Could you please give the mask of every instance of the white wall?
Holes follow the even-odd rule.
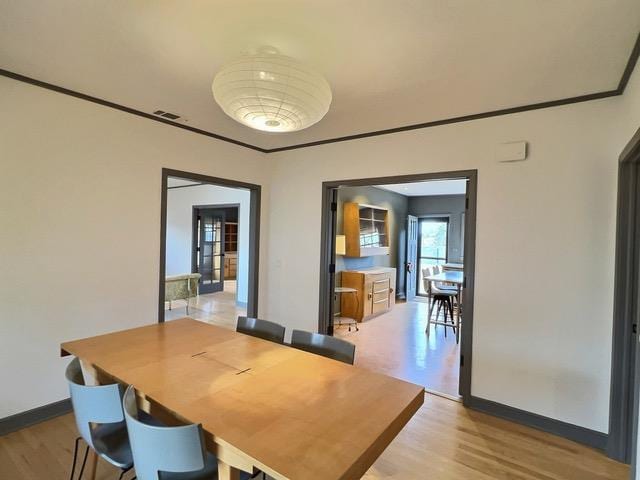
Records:
[[[196,185],[184,188],[169,189],[167,197],[167,233],[166,256],[166,275],[177,275],[191,272],[192,226],[192,206],[197,205],[230,204],[239,204],[238,246],[237,301],[246,304],[248,300],[249,231],[250,195],[249,190],[209,185]]]
[[[468,169],[478,169],[477,249],[472,388],[473,395],[606,433],[608,426],[617,156],[629,136],[619,128],[623,98],[615,98],[285,152],[275,154],[271,198],[268,318],[285,323],[288,328],[317,329],[320,239],[321,185],[322,181]],[[523,139],[530,143],[530,157],[525,163],[499,164],[494,159],[496,144]]]
[[[67,362],[58,358],[60,342],[156,321],[159,243],[161,167],[166,167],[263,184],[259,314],[296,328],[315,329],[317,324],[321,181],[325,180],[477,168],[479,172],[475,319],[472,394],[599,431],[607,431],[610,362],[616,177],[616,158],[640,121],[639,73],[635,73],[626,96],[591,102],[269,155],[258,153],[5,78],[0,78],[0,147],[0,385],[11,385],[0,393],[0,418],[67,397],[62,371]],[[494,161],[495,144],[513,140],[530,141],[530,159],[524,163],[503,166]]]
[[[59,358],[59,342],[155,322],[157,318],[160,225],[161,169],[165,167],[255,183],[263,185],[261,251],[265,253],[268,216],[268,167],[262,154],[145,119],[5,78],[0,76],[0,186],[0,383],[0,418],[69,397],[63,374],[67,360]],[[267,296],[262,291],[261,312]]]

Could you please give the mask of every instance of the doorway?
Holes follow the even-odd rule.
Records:
[[[200,293],[204,294],[232,290],[237,293],[239,229],[240,211],[241,204],[217,204],[215,205],[201,205],[193,206],[193,223],[191,262],[191,273],[202,273],[200,281]]]
[[[209,294],[224,290],[224,262],[225,252],[224,248],[225,230],[225,212],[220,209],[201,207],[193,207],[193,217],[194,229],[192,237],[192,267],[191,272],[200,274],[199,285],[199,294]]]
[[[638,325],[640,321],[640,270],[638,262],[640,258],[640,130],[638,130],[619,157],[616,248],[614,298],[612,359],[609,432],[607,443],[607,454],[614,459],[632,464],[632,478],[636,478],[637,470],[638,413],[640,397],[640,347],[638,335]]]
[[[443,339],[446,334],[451,353],[447,362],[456,374],[454,391],[438,392],[468,402],[470,396],[473,320],[473,303],[475,260],[475,235],[477,171],[463,171],[325,182],[323,186],[320,299],[318,332],[342,337],[356,344],[356,365],[366,357],[374,362],[369,365],[360,365],[418,383],[423,383],[407,377],[406,358],[394,359],[388,345],[400,342],[402,336],[410,337],[412,342],[394,351],[416,353],[409,361],[423,371],[429,368],[435,339]],[[361,189],[395,190],[403,196],[411,198],[414,184],[444,184],[448,182],[463,184],[463,192],[457,192],[461,202],[461,209],[454,213],[442,211],[405,211],[403,216],[373,192],[367,193]],[[430,282],[427,278],[435,274],[435,270],[423,271],[436,266],[443,267],[452,260],[459,264],[464,261],[464,268],[449,276],[458,278],[461,292],[459,305],[452,301],[453,313],[446,319],[440,316],[441,324],[426,328],[428,302],[420,294]],[[459,327],[460,344],[456,345],[452,319],[464,312]],[[360,330],[343,327],[345,318],[355,313]],[[381,349],[373,353],[366,353],[366,343],[378,345]],[[398,258],[391,266],[382,260],[385,255]],[[356,229],[356,239],[349,244],[350,228]],[[357,219],[354,227],[348,227],[349,215]],[[455,253],[451,247],[455,237]],[[394,362],[398,368],[390,372]],[[387,220],[395,216],[395,223]],[[383,334],[369,333],[375,330]]]
[[[162,169],[161,236],[158,315],[159,322],[187,316],[228,328],[234,328],[238,315],[257,316],[258,294],[259,232],[261,186],[244,182],[167,169]]]

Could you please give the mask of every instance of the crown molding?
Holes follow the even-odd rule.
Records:
[[[623,94],[640,56],[640,33],[639,33],[617,87],[612,90],[567,98],[479,113],[392,128],[338,137],[268,149],[237,140],[204,130],[171,121],[130,107],[62,87],[0,68],[0,75],[43,88],[135,115],[198,134],[267,154],[359,139],[464,122],[529,111],[560,106],[618,96]]]

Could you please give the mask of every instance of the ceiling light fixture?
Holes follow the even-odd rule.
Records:
[[[213,96],[225,113],[236,121],[254,129],[270,132],[289,132],[304,129],[316,123],[324,117],[328,110],[332,99],[330,86],[324,77],[312,69],[293,58],[282,55],[275,49],[268,47],[262,49],[256,54],[246,55],[226,65],[216,74],[212,86]]]

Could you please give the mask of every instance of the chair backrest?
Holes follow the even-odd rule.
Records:
[[[435,265],[433,268],[433,274],[436,275],[441,273],[442,271],[442,267],[439,265]]]
[[[284,341],[285,331],[285,327],[277,323],[254,318],[250,318],[243,316],[238,316],[236,331],[241,333],[282,344]]]
[[[165,427],[149,425],[138,419],[138,412],[134,387],[129,385],[124,395],[122,405],[127,426],[137,480],[159,480],[159,472],[185,473],[202,470],[205,465],[205,452],[201,426],[196,424],[174,427]]]
[[[293,330],[292,335],[291,346],[295,348],[316,354],[353,365],[355,356],[355,345],[347,341],[330,336],[321,334],[298,330]]]
[[[91,424],[97,424],[116,423],[124,421],[121,400],[121,387],[117,384],[90,386],[85,385],[84,379],[79,359],[75,357],[67,367],[65,375],[69,386],[70,395],[77,427],[80,434],[88,445],[95,449],[93,442]]]
[[[429,291],[429,285],[430,281],[426,278],[432,275],[432,271],[431,267],[426,267],[422,269],[422,277],[424,290],[427,292]]]

